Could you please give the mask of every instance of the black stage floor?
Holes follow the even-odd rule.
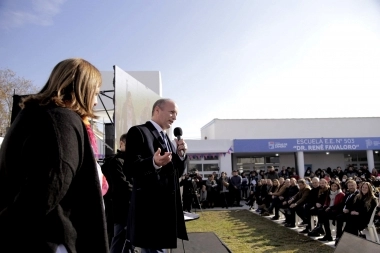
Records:
[[[184,253],[183,244],[186,253],[231,253],[231,251],[218,237],[215,233],[211,232],[196,232],[194,233],[188,233],[189,241],[183,241],[178,239],[177,244],[177,249],[173,249],[171,253]]]

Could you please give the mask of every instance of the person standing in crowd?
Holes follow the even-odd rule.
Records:
[[[216,199],[217,188],[218,184],[215,182],[214,177],[213,175],[209,175],[208,178],[208,180],[206,182],[207,193],[208,207],[210,208],[214,208],[215,203]]]
[[[183,139],[176,140],[176,146],[171,142],[165,132],[172,126],[177,117],[178,108],[175,102],[170,99],[159,99],[154,104],[152,110],[152,116],[151,120],[142,125],[134,126],[129,129],[126,140],[126,153],[124,165],[124,171],[128,171],[133,179],[133,188],[127,230],[127,237],[135,247],[140,247],[142,253],[166,252],[169,249],[177,247],[177,238],[184,240],[188,240],[184,219],[179,186],[179,178],[183,173],[185,169],[185,165],[187,145]],[[152,206],[154,209],[154,214],[152,214]]]
[[[340,181],[342,181],[344,174],[344,173],[340,166],[338,166],[336,170],[336,174],[338,177]]]
[[[282,168],[280,172],[279,173],[279,177],[283,177],[284,179],[288,179],[289,177],[289,173],[284,165],[283,167],[282,165]]]
[[[249,182],[248,178],[245,174],[244,171],[241,175],[242,179],[241,190],[241,196],[243,200],[245,200],[248,198],[249,192],[248,194],[249,188]]]
[[[266,177],[266,178],[271,180],[273,181],[275,179],[279,179],[279,175],[278,174],[275,170],[273,166],[268,166],[268,171]]]
[[[193,175],[194,173],[194,178],[193,178],[197,186],[196,188],[199,193],[202,188],[203,180],[203,179],[201,175],[200,175],[198,170],[195,167],[191,172]]]
[[[304,174],[304,178],[309,177],[311,177],[312,171],[310,167],[308,167],[305,172]]]
[[[258,181],[259,180],[267,178],[265,176],[265,171],[264,170],[260,170],[258,177]]]
[[[180,181],[180,186],[183,186],[182,194],[183,208],[184,211],[191,212],[192,206],[193,201],[196,196],[197,192],[197,186],[193,178],[187,173],[182,178],[181,183]],[[195,204],[198,205],[198,203]]]
[[[202,185],[200,192],[198,198],[199,196],[199,200],[200,202],[201,208],[205,208],[204,209],[208,207],[209,206],[208,201],[208,194],[207,190],[206,185]]]
[[[213,174],[215,182],[217,182],[218,184],[219,178],[217,172],[214,171]],[[218,169],[219,171],[219,168]]]
[[[233,170],[233,175],[230,179],[230,188],[229,188],[231,196],[232,205],[240,207],[243,205],[240,205],[241,193],[241,187],[242,179],[240,175],[239,176],[237,170]]]
[[[3,141],[0,152],[0,235],[1,241],[0,252],[109,252],[104,209],[102,195],[102,187],[93,150],[92,143],[84,122],[88,117],[95,118],[93,108],[97,102],[97,97],[101,83],[101,74],[91,63],[79,58],[73,58],[59,62],[54,68],[46,84],[39,93],[25,98],[22,103],[22,110],[12,124]],[[42,153],[44,158],[36,160]]]
[[[229,179],[224,171],[223,173],[222,171],[221,176],[219,179],[220,192],[221,200],[221,206],[222,208],[226,207],[226,209],[228,209],[229,203],[229,195],[228,197],[229,189]]]
[[[345,170],[345,175],[346,173],[347,177],[352,179],[356,177],[357,175],[357,173],[352,166],[349,166],[348,169]]]
[[[131,194],[133,185],[132,184],[132,178],[128,174],[123,171],[123,167],[125,154],[126,140],[126,134],[123,134],[120,138],[120,148],[117,153],[109,162],[108,171],[112,203],[113,224],[114,230],[113,236],[111,244],[111,253],[125,253],[133,252],[134,248],[126,239],[126,231]]]

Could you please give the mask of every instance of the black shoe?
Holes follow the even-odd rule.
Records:
[[[321,234],[314,230],[310,232],[309,231],[308,236],[314,237],[317,237],[321,235]]]
[[[279,217],[277,216],[275,216],[270,219],[272,220],[279,220]]]
[[[310,232],[311,231],[307,228],[305,228],[305,229],[299,232],[300,233],[304,233],[305,234]]]
[[[366,235],[361,231],[359,233],[359,237],[366,239]]]
[[[295,224],[285,224],[285,227],[294,228],[296,227]]]
[[[318,226],[316,227],[311,231],[314,232],[317,234],[324,235],[325,233],[324,228],[323,230],[322,226]]]
[[[323,237],[318,239],[318,241],[333,241],[332,237],[330,236],[325,236]]]

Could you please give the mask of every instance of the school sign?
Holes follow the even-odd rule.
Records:
[[[364,138],[308,138],[286,139],[236,139],[233,141],[234,147],[234,153],[243,152],[286,152],[309,151],[311,152],[316,151],[340,151],[363,150],[380,150],[380,137],[368,137]]]

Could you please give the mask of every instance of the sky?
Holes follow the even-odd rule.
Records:
[[[309,1],[277,0],[258,1],[254,0],[117,0],[110,1],[75,0],[1,0],[0,5],[0,69],[8,68],[40,87],[45,83],[53,67],[61,60],[72,57],[80,57],[86,59],[102,71],[112,71],[112,67],[116,65],[126,71],[161,71],[163,97],[175,99],[180,110],[174,126],[183,128],[183,138],[192,139],[201,138],[200,129],[215,118],[224,119],[318,118],[341,117],[379,117],[380,51],[380,1],[332,0]]]

